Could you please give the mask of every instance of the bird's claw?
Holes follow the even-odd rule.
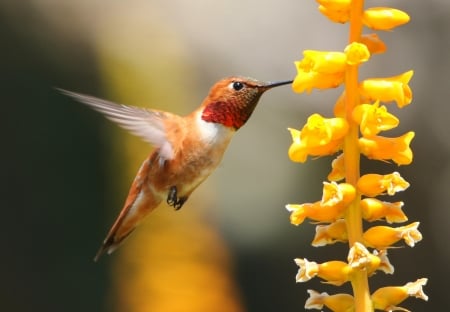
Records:
[[[176,209],[174,210],[179,210],[183,205],[187,199],[186,197],[182,197],[178,198],[177,195],[177,190],[176,186],[172,186],[169,191],[167,199],[167,204],[174,207]]]

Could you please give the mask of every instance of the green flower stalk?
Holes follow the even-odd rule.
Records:
[[[362,312],[378,310],[405,310],[397,305],[410,296],[428,300],[421,288],[428,282],[425,278],[400,286],[387,286],[371,292],[368,278],[377,271],[393,275],[394,269],[387,258],[387,249],[402,240],[411,248],[423,237],[418,229],[419,221],[399,227],[383,226],[366,227],[371,222],[384,219],[388,224],[406,222],[408,218],[402,210],[403,202],[387,202],[374,198],[381,195],[393,195],[409,187],[409,183],[397,172],[383,175],[374,173],[360,175],[360,159],[362,155],[370,159],[394,163],[399,166],[410,164],[414,158],[410,145],[415,134],[411,131],[397,137],[386,137],[379,134],[398,127],[399,119],[391,113],[384,104],[395,102],[400,109],[412,102],[412,92],[408,84],[413,75],[413,70],[393,77],[367,79],[359,82],[359,67],[370,59],[372,54],[385,52],[386,47],[376,34],[362,34],[364,26],[374,30],[391,30],[408,22],[410,17],[403,11],[386,7],[364,8],[364,0],[317,0],[320,12],[332,21],[338,23],[349,23],[349,42],[342,52],[306,50],[302,60],[295,63],[298,73],[293,83],[293,90],[299,93],[316,89],[326,89],[344,85],[344,91],[335,104],[332,117],[326,117],[316,114],[311,115],[301,130],[289,129],[293,142],[289,149],[289,156],[292,161],[303,163],[309,158],[340,153],[332,162],[331,171],[323,185],[322,199],[312,203],[290,204],[285,207],[291,212],[290,219],[292,224],[298,225],[308,219],[318,223],[312,246],[323,246],[340,242],[348,242],[349,252],[346,261],[335,260],[319,263],[302,258],[294,259],[299,268],[296,278],[297,282],[305,282],[315,277],[323,279],[326,283],[338,286],[350,281],[354,294],[329,294],[308,290],[310,297],[304,307],[308,309],[321,309],[325,306],[332,311],[353,311]]]

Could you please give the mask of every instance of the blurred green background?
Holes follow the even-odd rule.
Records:
[[[193,195],[188,206],[177,212],[164,206],[114,254],[94,264],[92,258],[121,207],[135,173],[150,150],[148,145],[119,129],[91,110],[57,93],[55,86],[131,104],[157,108],[184,114],[198,106],[213,83],[222,77],[237,74],[268,80],[290,79],[295,76],[294,60],[299,60],[304,49],[340,50],[346,45],[347,25],[334,25],[320,15],[314,1],[230,1],[214,2],[203,0],[187,1],[106,1],[2,0],[0,4],[0,79],[1,197],[2,225],[0,229],[0,311],[302,311],[308,288],[333,293],[341,290],[315,282],[295,284],[296,266],[292,259],[302,256],[319,262],[344,257],[346,248],[342,245],[316,249],[308,246],[314,234],[314,225],[291,226],[284,204],[317,201],[332,158],[310,161],[303,165],[291,163],[286,154],[291,141],[286,127],[301,127],[308,115],[318,111],[329,116],[340,89],[303,95],[293,94],[288,86],[265,93],[250,122],[236,136],[217,171]],[[392,165],[363,161],[363,172],[390,172],[397,169],[411,184],[411,188],[394,199],[406,201],[404,209],[411,221],[420,221],[424,239],[414,248],[392,249],[390,259],[396,270],[395,276],[376,275],[371,281],[373,289],[381,285],[400,285],[424,276],[430,279],[425,291],[430,297],[428,304],[411,298],[402,305],[415,311],[429,311],[448,306],[445,283],[449,280],[450,190],[450,123],[449,86],[450,4],[447,0],[405,1],[385,2],[408,12],[413,19],[409,25],[380,35],[389,47],[386,54],[375,56],[362,70],[362,77],[395,75],[412,68],[416,73],[411,83],[414,93],[414,103],[401,111],[390,105],[402,121],[398,133],[413,130],[417,133],[412,145],[416,158],[411,166],[397,168]]]

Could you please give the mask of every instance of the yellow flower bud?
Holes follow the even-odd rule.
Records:
[[[410,18],[408,14],[400,10],[391,8],[381,7],[374,8],[370,8],[364,11],[363,16],[363,23],[368,27],[375,30],[390,30],[401,25],[405,24],[409,22]]]
[[[370,159],[383,160],[392,160],[398,165],[407,165],[411,163],[413,159],[413,154],[409,145],[416,134],[411,131],[399,137],[390,138],[379,136],[373,136],[369,138],[363,137],[359,139],[359,146],[362,153]]]
[[[409,183],[401,177],[398,172],[394,172],[391,174],[384,175],[376,174],[367,174],[360,177],[357,183],[358,190],[364,195],[369,197],[373,197],[384,194],[393,195],[398,192],[403,191],[409,187]]]
[[[375,291],[371,296],[372,301],[373,303],[374,309],[379,310],[388,311],[401,310],[405,310],[396,306],[407,298],[411,296],[422,299],[426,301],[429,300],[427,296],[423,291],[422,287],[427,283],[427,278],[421,278],[414,282],[407,283],[403,286],[390,286],[381,288]]]
[[[396,101],[397,105],[401,108],[411,103],[412,99],[412,92],[408,84],[413,75],[413,71],[411,70],[400,75],[386,78],[375,78],[367,79],[361,82],[359,88],[360,94],[365,97],[370,101],[378,100],[384,102]]]
[[[366,246],[367,246],[381,250],[386,249],[400,240],[403,239],[408,246],[414,247],[415,243],[419,242],[422,238],[421,234],[418,230],[419,222],[415,222],[408,225],[400,227],[395,228],[386,226],[376,226],[369,229],[363,234],[363,238]]]
[[[331,311],[338,312],[348,312],[353,311],[354,307],[354,300],[352,295],[346,294],[342,294],[328,295],[326,292],[320,293],[313,290],[308,290],[309,297],[305,304],[305,309],[315,309],[322,310],[324,306],[328,307]]]
[[[347,46],[344,51],[347,59],[347,64],[352,65],[358,65],[362,63],[367,61],[370,57],[370,53],[368,49],[364,44],[356,42],[353,42]]]

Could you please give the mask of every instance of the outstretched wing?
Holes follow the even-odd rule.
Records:
[[[118,104],[105,100],[91,96],[78,93],[58,88],[60,92],[73,98],[78,101],[87,105],[101,113],[107,118],[127,130],[143,139],[145,141],[160,149],[159,153],[162,158],[167,159],[173,159],[174,155],[173,147],[167,138],[164,120],[168,118],[169,113],[159,111],[155,111],[142,108]]]

